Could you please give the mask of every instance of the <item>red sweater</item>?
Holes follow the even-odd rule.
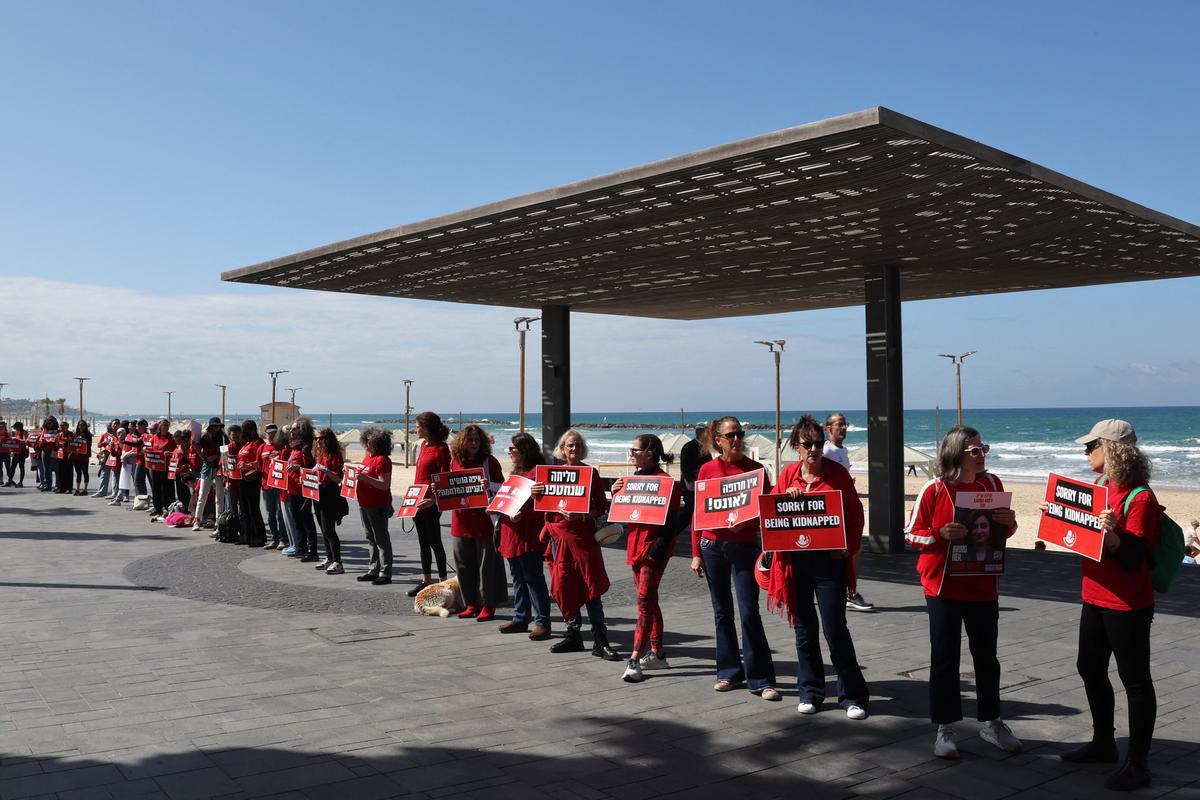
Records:
[[[700,557],[700,538],[713,540],[745,543],[757,541],[760,536],[760,520],[756,517],[731,528],[721,528],[699,531],[693,530],[692,553],[694,557]],[[772,485],[763,465],[743,455],[741,460],[734,462],[727,462],[722,459],[713,459],[701,466],[696,481],[724,478],[764,468],[763,487],[762,494],[771,494]]]
[[[1154,590],[1151,581],[1151,571],[1148,560],[1143,560],[1132,571],[1120,565],[1112,554],[1105,553],[1101,561],[1096,562],[1086,558],[1082,559],[1082,598],[1084,602],[1109,609],[1130,610],[1147,608],[1154,604]],[[1145,539],[1147,548],[1152,552],[1157,545],[1163,518],[1163,511],[1152,491],[1144,491],[1135,496],[1130,505],[1129,516],[1125,517],[1125,501],[1132,489],[1137,487],[1121,488],[1109,484],[1108,506],[1116,516],[1116,531]]]
[[[979,474],[973,482],[949,484],[937,479],[927,482],[918,494],[909,523],[905,531],[907,543],[920,549],[917,568],[925,596],[968,601],[994,601],[998,599],[998,575],[962,575],[948,578],[946,574],[950,544],[938,534],[942,526],[954,521],[955,497],[959,491],[974,492],[1003,492],[1002,480],[987,472]]]
[[[388,489],[379,489],[368,484],[364,481],[358,481],[356,485],[356,497],[360,508],[372,509],[390,506],[392,501],[391,484],[392,463],[388,456],[380,455],[367,455],[362,459],[363,473],[387,484]]]
[[[451,471],[451,456],[448,446],[443,442],[437,443],[426,443],[420,448],[415,466],[414,484],[429,485],[432,481],[432,474]]]
[[[804,493],[841,490],[846,533],[848,554],[853,555],[861,549],[865,518],[864,509],[852,477],[842,465],[828,458],[822,458],[822,476],[811,483],[806,482],[802,476],[802,462],[795,462],[782,469],[778,483],[775,488],[776,493],[784,493],[794,485]]]
[[[494,529],[489,515],[484,508],[469,509],[452,511],[451,536],[461,538],[484,538],[491,537]],[[483,467],[485,486],[490,497],[504,480],[501,464],[490,454],[485,462],[473,464],[461,464],[452,459],[451,470],[461,470]]]

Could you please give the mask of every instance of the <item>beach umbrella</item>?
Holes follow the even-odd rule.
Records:
[[[682,434],[674,433],[668,433],[661,436],[660,437],[665,452],[679,456],[684,445],[691,441],[691,437]]]
[[[774,455],[774,441],[761,434],[753,434],[746,436],[744,445],[748,454],[752,451],[757,453],[756,460],[762,461],[771,460],[773,463]]]
[[[906,445],[903,449],[904,468],[914,467],[922,471],[928,477],[932,477],[935,461],[935,457]],[[859,466],[866,467],[868,462],[868,447],[865,445],[849,453],[849,457],[852,466]]]
[[[352,429],[337,435],[337,439],[342,445],[351,444],[358,444],[361,434],[361,429]]]

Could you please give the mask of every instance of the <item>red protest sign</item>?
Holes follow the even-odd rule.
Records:
[[[156,471],[167,471],[168,467],[166,455],[162,451],[147,448],[144,453],[146,467],[151,470]]]
[[[665,476],[636,475],[624,478],[621,490],[613,493],[608,517],[609,522],[630,523],[645,525],[663,525],[666,521],[675,479]]]
[[[300,468],[300,477],[301,493],[302,497],[314,500],[320,500],[319,481],[319,474],[316,469],[304,468]]]
[[[0,444],[0,452],[10,453],[15,453],[20,451],[22,444],[20,440],[15,438],[5,438]]]
[[[39,432],[30,432],[27,438],[27,442],[30,447],[35,447],[39,444],[42,434]]]
[[[488,496],[482,468],[475,468],[434,474],[430,487],[434,495],[439,511],[464,510],[474,508],[486,508],[488,504]]]
[[[74,437],[70,443],[70,449],[73,454],[84,455],[88,455],[88,444],[86,439],[82,437]]]
[[[363,470],[362,466],[357,465],[345,464],[343,468],[343,478],[340,493],[342,497],[349,499],[356,499],[356,491],[358,474]]]
[[[509,476],[505,482],[498,490],[487,507],[487,511],[502,514],[510,519],[520,512],[530,497],[530,490],[535,481],[523,476],[514,474]]]
[[[428,484],[412,484],[404,493],[401,499],[400,507],[396,515],[397,518],[410,518],[415,516],[418,510],[419,504],[424,500],[429,488]]]
[[[167,473],[168,479],[175,479],[178,477],[178,473],[180,461],[180,454],[177,449],[172,455],[169,461]]]
[[[545,491],[543,495],[535,499],[534,510],[563,513],[586,513],[590,510],[593,468],[589,466],[539,465],[535,467],[535,482],[545,484]]]
[[[764,482],[764,469],[729,476],[695,481],[695,506],[693,518],[694,530],[707,530],[732,527],[758,517],[760,512],[758,500],[762,493]]]
[[[285,461],[276,457],[270,460],[267,476],[267,487],[269,488],[287,491],[288,487],[287,474],[287,465]]]
[[[1083,482],[1050,472],[1045,499],[1048,508],[1042,515],[1037,535],[1038,539],[1067,549],[1096,561],[1102,560],[1104,538],[1098,516],[1108,505],[1108,487]]]
[[[840,490],[805,493],[794,499],[785,494],[760,496],[761,533],[763,550],[778,551],[844,550],[847,546],[842,494]]]

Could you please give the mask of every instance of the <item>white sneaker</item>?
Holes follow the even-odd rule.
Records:
[[[114,506],[118,507],[122,505],[121,499],[117,498],[109,501],[108,506]]]
[[[1005,752],[1022,752],[1022,742],[1015,737],[1007,725],[998,718],[982,725],[980,732],[980,738]]]
[[[957,740],[957,734],[951,726],[947,725],[939,725],[935,739],[934,752],[936,757],[948,759],[958,759]]]
[[[867,718],[868,712],[863,708],[857,704],[852,702],[848,702],[844,706],[848,718],[852,720],[863,720]]]
[[[665,670],[671,668],[666,658],[657,655],[652,651],[640,659],[640,666],[643,671]]]
[[[633,683],[642,682],[644,679],[641,666],[639,661],[630,658],[621,678],[626,682]]]
[[[815,703],[807,701],[800,701],[797,708],[798,712],[805,715],[813,715],[817,713],[819,709],[819,703]]]
[[[325,570],[330,566],[332,562],[326,560],[322,560],[313,566],[315,570]]]
[[[332,562],[325,570],[326,574],[333,575],[344,573],[344,568],[340,562]]]

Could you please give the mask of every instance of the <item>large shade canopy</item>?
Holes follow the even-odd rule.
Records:
[[[1009,154],[881,107],[788,129],[333,244],[222,274],[224,280],[343,292],[516,307],[568,306],[577,311],[682,319],[748,315],[863,304],[865,267],[898,266],[901,299],[908,300],[1200,275],[1200,229]]]

